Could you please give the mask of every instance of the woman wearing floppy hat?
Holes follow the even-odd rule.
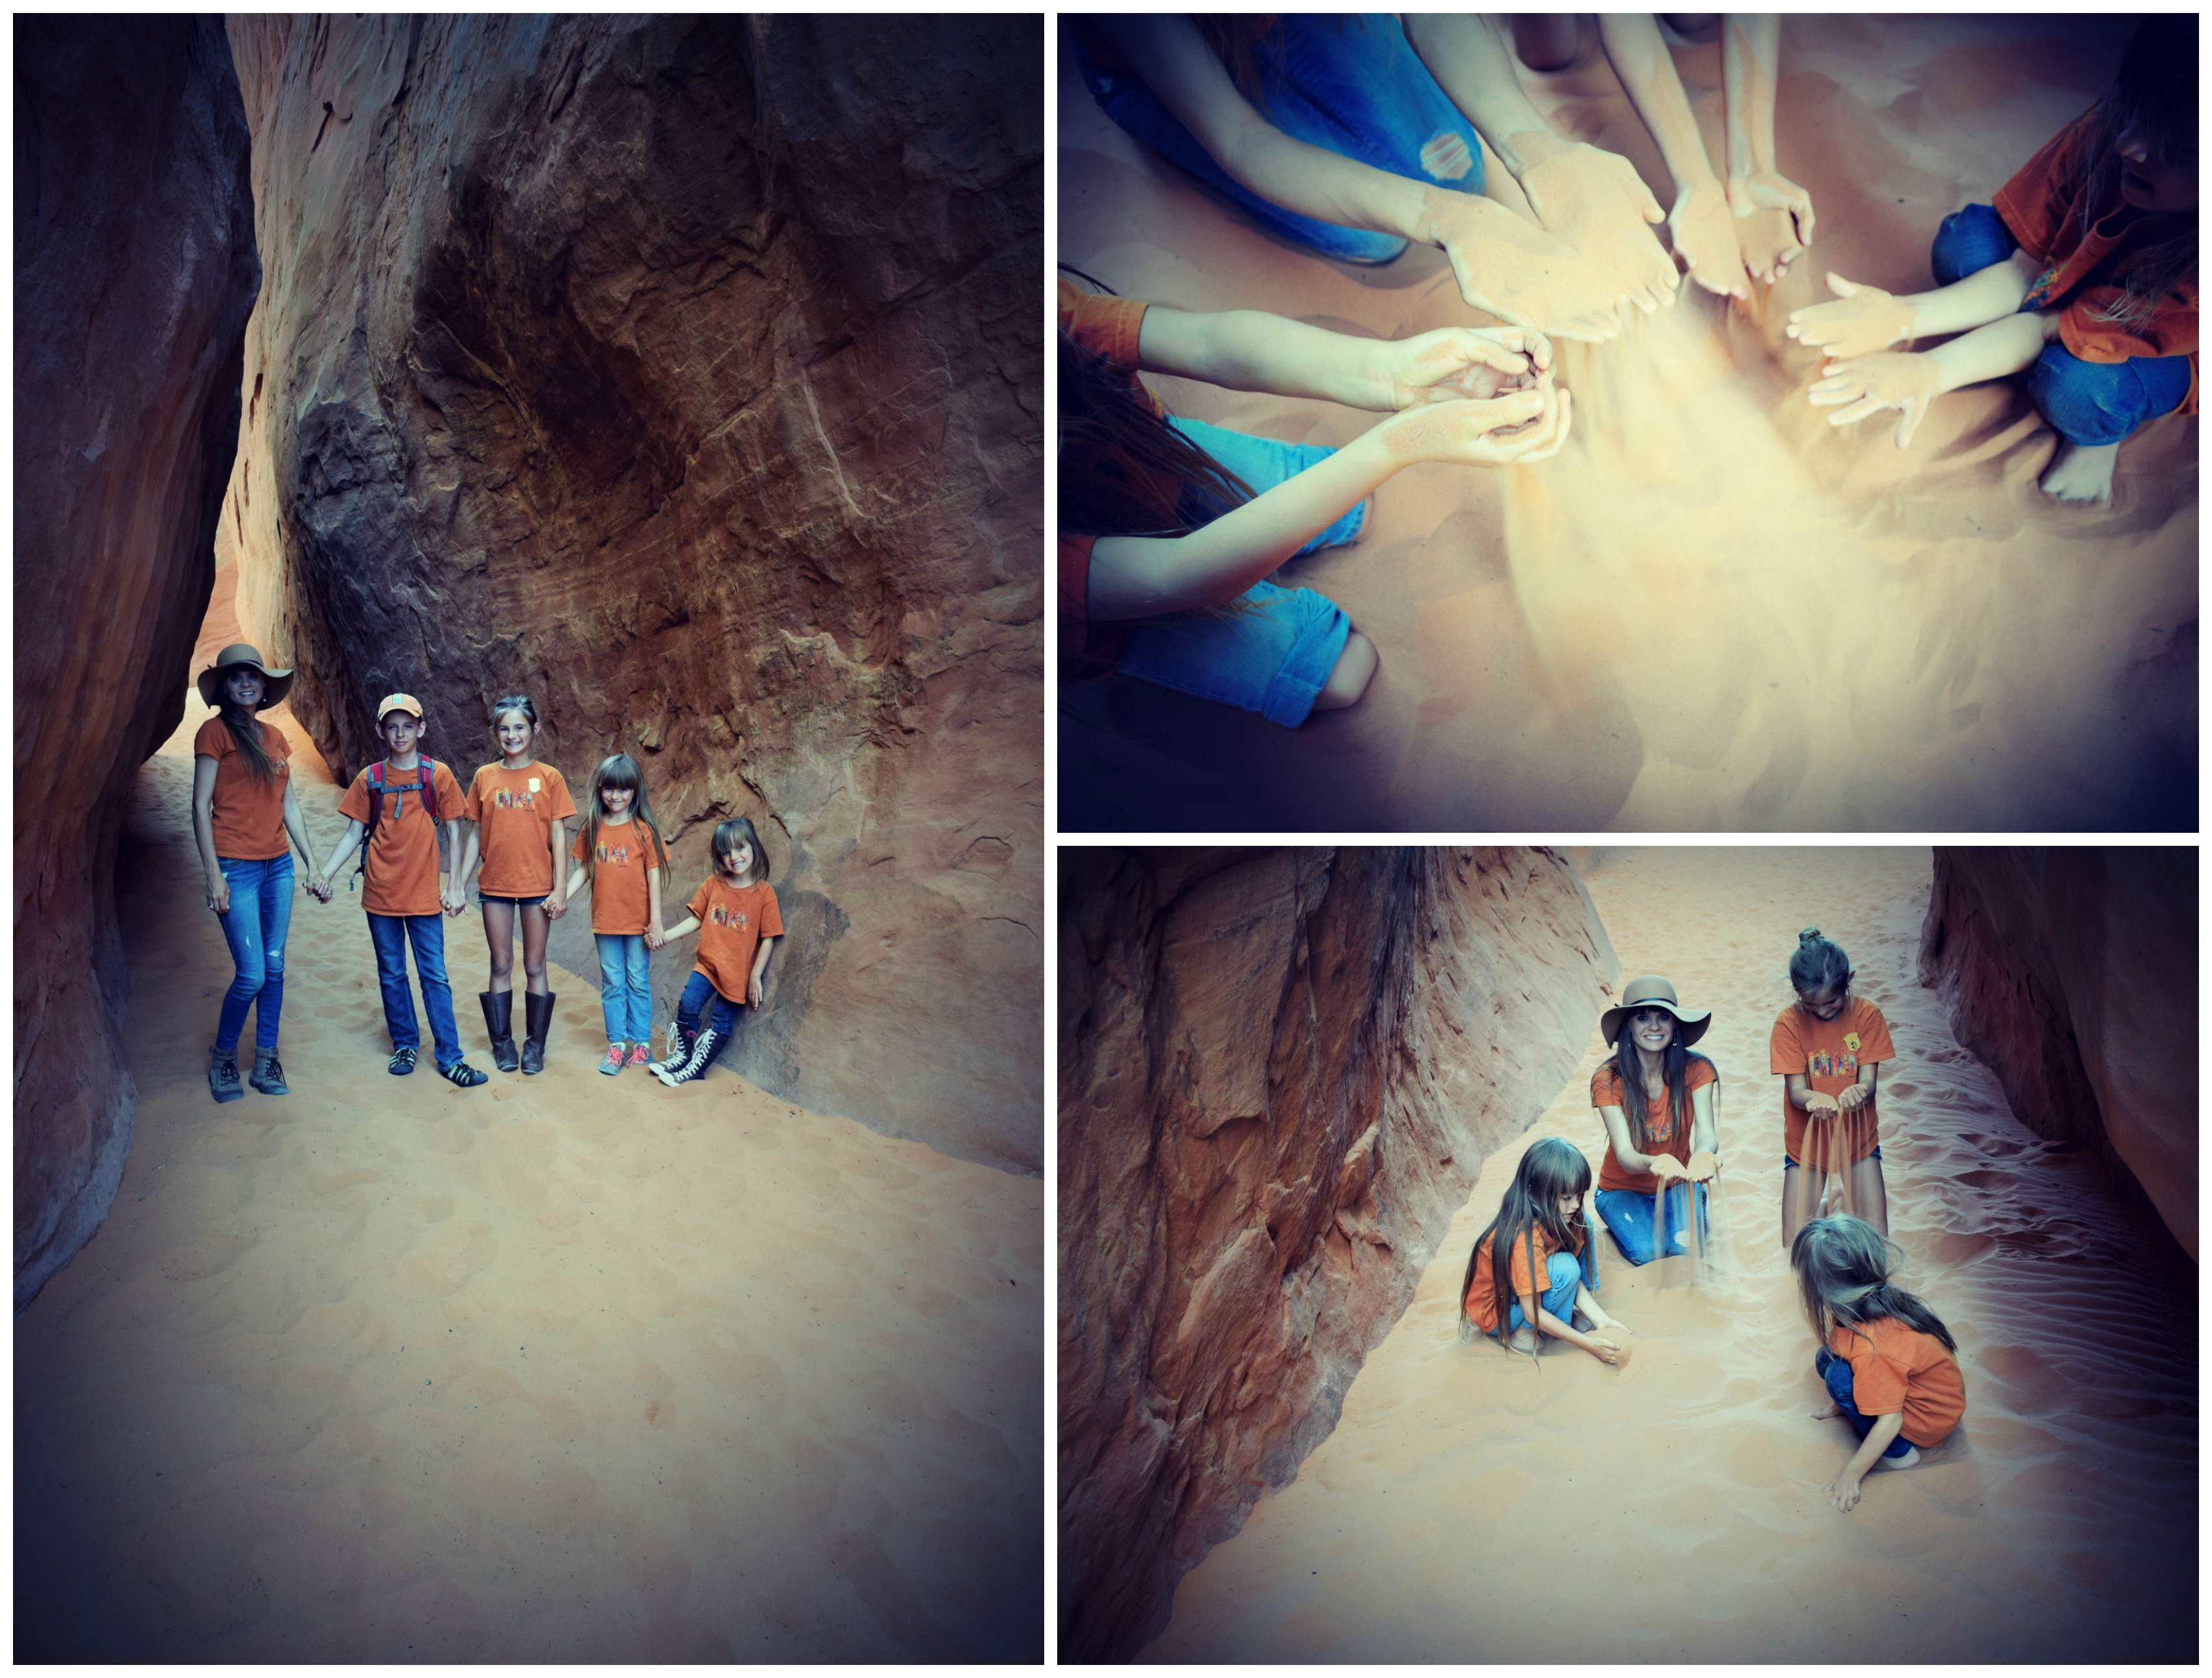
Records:
[[[289,745],[281,730],[263,725],[256,714],[287,696],[295,672],[269,668],[254,646],[228,645],[196,679],[199,695],[219,713],[202,725],[194,739],[193,825],[206,881],[206,903],[221,921],[237,972],[222,1000],[209,1073],[210,1092],[219,1103],[242,1098],[236,1049],[248,1007],[257,1010],[255,1055],[250,1082],[264,1095],[289,1094],[276,1054],[283,994],[284,953],[294,892],[293,847],[312,865],[312,853],[289,773]]]
[[[1695,1184],[1701,1226],[1706,1192],[1703,1186],[1718,1172],[1715,1096],[1719,1077],[1711,1061],[1691,1050],[1711,1024],[1711,1012],[1683,1010],[1673,984],[1656,976],[1637,978],[1623,988],[1621,1004],[1604,1011],[1601,1031],[1616,1051],[1593,1078],[1591,1097],[1601,1117],[1609,1142],[1595,1195],[1596,1209],[1626,1260],[1638,1267],[1661,1255],[1656,1229],[1657,1198],[1664,1187],[1668,1251],[1686,1250],[1690,1244],[1690,1189]]]

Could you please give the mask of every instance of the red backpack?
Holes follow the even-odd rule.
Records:
[[[385,761],[380,759],[368,767],[365,777],[371,797],[371,806],[356,867],[349,885],[349,893],[363,878],[370,850],[383,808]],[[426,812],[431,819],[434,845],[437,817],[434,787],[435,761],[418,754],[418,787]]]

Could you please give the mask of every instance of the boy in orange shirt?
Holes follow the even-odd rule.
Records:
[[[440,891],[441,836],[458,860],[465,796],[449,769],[416,752],[424,729],[421,703],[410,694],[389,695],[379,707],[379,732],[389,748],[384,763],[367,767],[348,788],[338,811],[349,818],[348,829],[307,889],[322,903],[331,902],[334,874],[365,839],[363,903],[375,952],[386,1018],[394,1048],[387,1069],[393,1076],[412,1073],[421,1037],[404,967],[406,947],[412,943],[440,1074],[461,1089],[475,1087],[489,1080],[463,1061],[445,965],[441,914],[459,915],[465,903],[458,882]]]
[[[679,1002],[677,1022],[671,1027],[668,1059],[651,1068],[657,1079],[672,1087],[702,1078],[734,1032],[740,1003],[759,1010],[765,1003],[762,981],[775,940],[783,932],[763,851],[750,820],[740,817],[720,823],[710,844],[717,871],[690,899],[686,918],[664,933],[656,927],[647,941],[653,948],[698,928],[696,964]],[[707,1030],[697,1031],[700,1014],[711,996],[716,1009]]]

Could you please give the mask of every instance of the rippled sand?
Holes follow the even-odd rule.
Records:
[[[427,1070],[394,1079],[359,897],[295,908],[282,1055],[294,1094],[214,1105],[203,1073],[229,959],[199,896],[186,819],[195,698],[182,728],[146,769],[125,854],[124,919],[131,960],[129,1063],[142,1095],[129,1166],[108,1224],[18,1322],[15,1343],[16,1652],[19,1658],[193,1661],[625,1661],[1034,1659],[1042,1647],[1042,1186],[788,1105],[726,1073],[672,1092],[638,1070],[605,1079],[597,993],[562,972],[548,1072],[458,1092]],[[474,911],[447,927],[465,1048],[483,1068],[483,936]],[[337,835],[337,787],[301,777],[319,852]],[[295,763],[321,769],[294,726]]]
[[[1455,1298],[1467,1257],[1529,1140],[1559,1134],[1602,1158],[1587,1080],[1601,1056],[1595,1032],[1578,1072],[1518,1145],[1492,1159],[1400,1322],[1349,1389],[1339,1428],[1180,1586],[1169,1628],[1144,1651],[1148,1661],[2167,1661],[2195,1658],[2197,1585],[2197,1350],[2194,1292],[2144,1271],[2130,1214],[2100,1187],[2086,1161],[2036,1140],[2013,1119],[1992,1077],[1963,1052],[1913,970],[1929,873],[1926,851],[1764,849],[1601,853],[1588,884],[1629,976],[1660,970],[1716,1019],[1702,1044],[1723,1076],[1722,1209],[1711,1285],[1698,1288],[1688,1258],[1632,1271],[1601,1236],[1604,1299],[1632,1329],[1632,1362],[1618,1373],[1556,1344],[1537,1366],[1454,1337]],[[1882,1120],[1892,1232],[1908,1256],[1901,1283],[1925,1298],[1958,1339],[1968,1402],[1961,1430],[1913,1470],[1871,1474],[1856,1511],[1838,1514],[1821,1494],[1853,1444],[1844,1425],[1808,1419],[1826,1401],[1778,1237],[1781,1115],[1765,1048],[1798,929],[1812,923],[1841,942],[1891,1024],[1899,1059],[1884,1068]]]

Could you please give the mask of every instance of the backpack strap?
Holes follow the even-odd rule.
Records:
[[[372,844],[381,816],[384,791],[383,763],[380,759],[370,764],[365,773],[365,781],[370,794],[368,816],[356,869],[349,882],[349,894],[363,878]]]

